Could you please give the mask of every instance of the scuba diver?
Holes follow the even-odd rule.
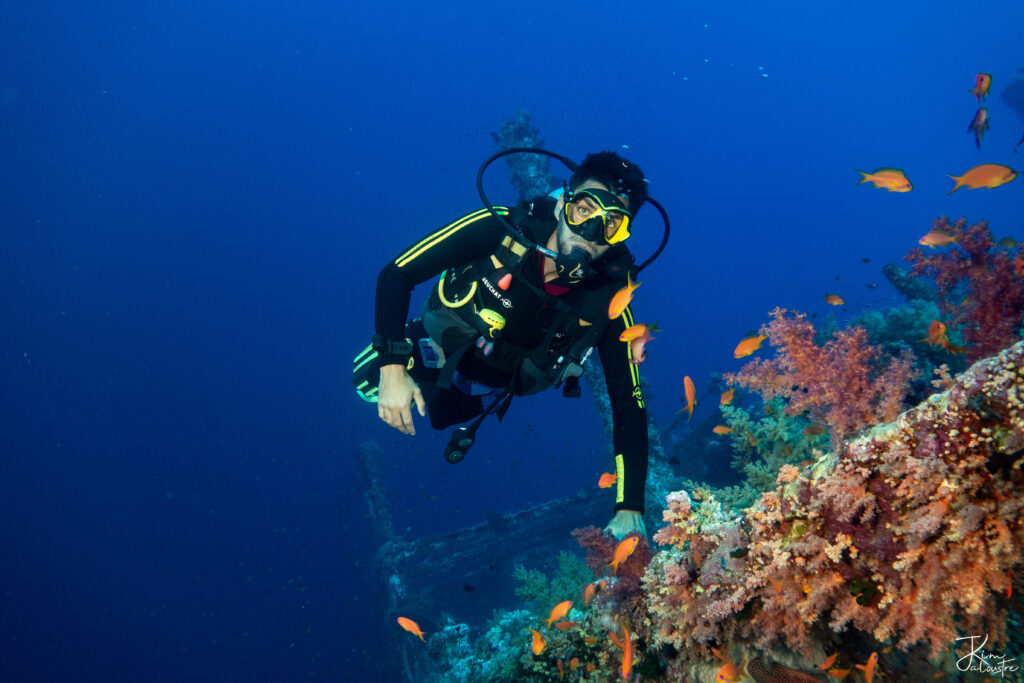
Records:
[[[477,185],[486,207],[461,217],[416,241],[381,270],[376,285],[375,332],[371,343],[355,358],[354,385],[365,400],[377,403],[379,418],[405,435],[415,434],[411,405],[437,430],[473,421],[454,430],[444,457],[458,463],[472,444],[476,428],[489,413],[503,417],[513,396],[524,396],[562,385],[565,396],[579,396],[578,376],[595,348],[601,360],[611,405],[617,482],[614,516],[606,529],[621,538],[635,531],[646,537],[642,516],[648,463],[647,415],[638,370],[639,359],[631,358],[631,346],[618,338],[635,321],[628,305],[619,314],[608,309],[613,298],[639,272],[625,244],[640,206],[649,200],[665,218],[665,244],[669,224],[663,208],[649,197],[643,171],[615,152],[592,153],[579,165],[544,150],[515,149],[496,154],[481,167]],[[541,196],[512,208],[489,205],[480,180],[486,166],[498,156],[517,151],[537,152],[558,158],[575,171],[558,196]],[[406,322],[413,287],[438,277],[419,317]]]

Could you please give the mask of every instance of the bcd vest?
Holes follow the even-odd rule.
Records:
[[[446,359],[437,385],[447,388],[464,353],[475,352],[484,362],[512,376],[508,387],[514,395],[528,395],[559,386],[566,378],[582,374],[582,366],[609,324],[607,309],[614,294],[621,289],[634,262],[625,245],[615,245],[592,265],[596,273],[561,296],[549,295],[541,286],[528,282],[523,272],[529,258],[536,258],[536,251],[507,234],[487,258],[444,272],[422,308],[422,320],[429,336],[443,348]],[[555,199],[542,196],[514,208],[507,217],[520,234],[535,243],[545,241],[558,224],[553,218]]]

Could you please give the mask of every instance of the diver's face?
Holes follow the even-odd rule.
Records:
[[[555,215],[557,219],[557,251],[561,254],[569,254],[574,247],[583,248],[589,255],[591,260],[598,258],[611,247],[607,244],[601,244],[587,240],[570,229],[565,218],[565,202],[564,195],[559,198],[555,208]],[[577,189],[595,189],[610,191],[604,184],[594,180],[586,180]],[[620,197],[625,205],[628,209],[628,200]]]

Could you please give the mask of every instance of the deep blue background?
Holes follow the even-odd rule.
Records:
[[[997,96],[1023,64],[1024,6],[1016,0],[975,4],[932,0],[823,10],[818,2],[715,3],[368,3],[185,2],[162,8],[123,2],[79,3],[39,1],[0,8],[0,435],[0,681],[123,681],[355,679],[384,650],[371,629],[378,609],[367,597],[372,546],[352,454],[359,441],[374,436],[387,451],[385,470],[397,528],[408,536],[447,530],[592,484],[611,461],[590,403],[553,395],[518,401],[503,426],[486,425],[471,458],[453,469],[439,457],[445,439],[420,418],[414,439],[387,431],[347,384],[350,360],[371,335],[373,287],[378,268],[418,235],[478,206],[473,181],[478,164],[495,149],[490,134],[519,107],[530,110],[549,148],[579,159],[589,151],[626,146],[673,217],[671,248],[643,276],[634,311],[664,329],[642,371],[652,381],[651,410],[665,424],[677,408],[684,373],[702,386],[711,372],[737,368],[729,351],[777,305],[824,314],[823,292],[838,291],[849,303],[838,317],[898,302],[879,268],[903,255],[939,214],[989,220],[996,235],[1024,238],[1024,182],[947,196],[951,174],[984,162],[1024,165],[1012,151],[1024,124]],[[979,152],[965,129],[977,106],[968,91],[978,70],[993,73],[992,129]],[[857,185],[853,168],[904,167],[916,188],[903,196]],[[642,259],[656,245],[660,229],[655,212],[645,210],[633,242]],[[502,171],[494,172],[491,197],[512,199]]]

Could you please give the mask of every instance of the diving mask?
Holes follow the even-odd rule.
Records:
[[[574,233],[591,242],[612,245],[625,240],[630,236],[631,213],[625,208],[621,199],[609,191],[595,188],[579,189],[573,192],[566,187],[563,196],[565,201],[564,208],[566,221],[569,227]]]

